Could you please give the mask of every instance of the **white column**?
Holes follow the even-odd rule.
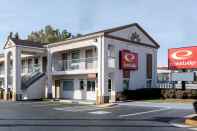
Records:
[[[52,78],[51,74],[52,66],[52,55],[50,51],[48,49],[47,56],[47,74],[46,72],[47,78],[45,92],[45,97],[47,98],[51,98],[52,96]]]
[[[29,57],[26,57],[25,60],[25,73],[28,74],[28,61]]]
[[[4,96],[4,100],[7,100],[7,96],[8,86],[9,75],[8,77],[9,73],[9,65],[10,67],[9,62],[10,61],[7,51],[5,54],[5,59],[4,68],[5,70],[4,77],[5,75],[4,80],[4,90],[5,88]]]
[[[43,57],[41,55],[39,58],[40,70],[40,72],[43,72]]]
[[[22,98],[21,85],[21,49],[19,47],[15,47],[13,51],[13,100],[16,101],[14,100],[19,100],[20,98],[21,96]]]
[[[98,81],[97,79],[98,84],[96,85],[98,85],[97,92],[97,104],[101,104],[105,102],[105,97],[108,96],[108,92],[107,85],[108,78],[106,70],[107,64],[107,50],[106,46],[107,46],[104,42],[104,37],[100,37],[98,41],[97,47],[98,53],[98,68],[97,66],[98,72]]]
[[[52,98],[55,99],[56,97],[56,93],[55,80],[52,80]]]
[[[115,51],[115,70],[112,74],[112,78],[111,76],[112,80],[112,84],[111,97],[111,102],[115,102],[116,100],[117,90],[120,82],[121,84],[122,82],[122,80],[120,80],[120,76],[118,70],[119,72],[119,52],[118,47],[117,49],[114,45]]]
[[[157,87],[157,49],[154,49],[153,54],[153,68],[152,66],[153,70],[152,68],[152,75],[153,73],[152,78],[152,86],[153,88]]]

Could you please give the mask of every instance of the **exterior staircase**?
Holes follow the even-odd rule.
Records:
[[[24,75],[22,78],[21,89],[24,90],[25,90],[32,85],[32,84],[45,75],[45,73],[39,72],[34,72],[29,75]]]
[[[45,73],[41,72],[39,67],[34,67],[32,72],[24,75],[22,76],[21,85],[21,91],[23,92],[22,96],[22,100],[24,100],[39,99],[43,98],[44,94],[45,81],[46,77],[45,78]]]

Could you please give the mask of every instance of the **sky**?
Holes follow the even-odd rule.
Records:
[[[66,29],[74,34],[79,33],[84,34],[100,30],[123,25],[134,23],[138,23],[159,43],[161,47],[158,51],[158,65],[163,65],[167,64],[167,52],[168,48],[188,46],[197,45],[197,0],[1,0],[0,7],[0,44],[1,52],[9,31],[10,32],[19,32],[20,35],[24,40],[30,32],[38,30],[42,28],[47,25],[51,25],[57,28],[62,29]]]

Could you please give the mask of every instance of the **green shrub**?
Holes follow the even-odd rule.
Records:
[[[181,90],[177,90],[175,94],[176,98],[178,99],[182,99],[183,97],[183,91]]]
[[[193,99],[197,99],[197,91],[195,90],[191,90],[191,98]]]
[[[168,89],[152,88],[141,88],[143,89],[131,90],[125,90],[117,95],[117,100],[127,100],[125,99],[131,100],[135,100],[152,99],[160,99],[160,98],[164,99],[168,98],[185,99],[197,99],[197,90],[193,90],[189,89],[185,90],[177,89]]]

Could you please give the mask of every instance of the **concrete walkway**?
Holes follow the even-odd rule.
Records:
[[[180,109],[189,110],[193,109],[193,105],[192,104],[184,103],[156,103],[148,102],[138,101],[135,101],[131,102],[118,102],[119,105],[134,106],[150,107],[166,108],[176,109]]]

